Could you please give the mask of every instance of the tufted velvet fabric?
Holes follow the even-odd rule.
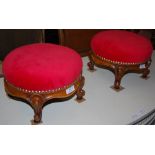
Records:
[[[104,31],[100,32],[93,37],[91,43],[91,47],[93,51],[94,52],[98,55],[106,59],[117,62],[130,63],[142,63],[146,61],[151,57],[153,50],[153,48],[151,42],[146,38],[140,35],[130,32],[123,30],[106,30],[108,31]]]
[[[82,61],[80,55],[78,54],[73,50],[66,47],[61,46],[52,44],[42,43],[35,43],[37,44],[32,44],[23,46],[15,49],[7,55],[7,56],[3,62],[3,73],[6,80],[13,85],[20,88],[28,90],[43,91],[45,91],[59,88],[63,88],[63,87],[73,83],[80,75],[82,70]]]

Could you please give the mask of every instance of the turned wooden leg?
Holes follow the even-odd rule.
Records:
[[[121,80],[124,74],[124,70],[125,68],[121,66],[115,66],[115,78],[114,85],[114,89],[118,90],[121,89],[121,88],[120,83],[121,85]]]
[[[36,123],[40,123],[42,118],[42,109],[44,101],[42,97],[40,96],[42,95],[32,95],[30,100],[31,102],[31,104],[34,110],[34,122]]]
[[[81,80],[80,85],[77,90],[77,94],[76,92],[77,97],[76,100],[82,100],[84,95],[85,95],[85,90],[84,92],[83,87],[85,82],[85,78],[82,76]]]
[[[147,78],[150,72],[150,69],[149,68],[151,64],[152,60],[149,60],[149,61],[145,63],[145,68],[141,77],[145,79]]]

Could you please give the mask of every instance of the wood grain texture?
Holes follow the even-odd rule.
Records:
[[[30,91],[26,91],[20,90],[19,89],[15,87],[10,84],[4,79],[4,85],[6,93],[11,96],[23,99],[29,102],[32,107],[34,111],[34,122],[38,123],[41,122],[42,114],[42,109],[46,102],[53,99],[64,99],[68,97],[70,97],[76,94],[78,100],[82,100],[84,95],[85,95],[85,91],[83,90],[84,82],[84,77],[82,76],[73,84],[72,84],[66,88],[58,90],[54,92],[48,92],[50,93],[45,92],[39,93],[38,91],[38,93]],[[67,89],[71,88],[69,87],[74,87],[73,91],[69,92],[71,93],[66,93]]]
[[[133,73],[137,73],[142,74],[142,78],[147,78],[149,73],[150,73],[150,69],[149,68],[151,64],[151,58],[147,61],[143,63],[139,64],[118,64],[107,61],[98,57],[94,52],[90,51],[89,56],[90,63],[89,61],[88,64],[89,70],[94,70],[94,65],[98,66],[99,67],[111,70],[114,74],[115,78],[114,85],[113,87],[117,90],[121,89],[121,80],[124,75],[131,72]],[[142,68],[141,69],[141,65],[146,66]]]

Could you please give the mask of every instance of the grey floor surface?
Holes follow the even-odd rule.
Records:
[[[141,79],[139,74],[128,74],[124,77],[122,81],[122,86],[126,88],[120,92],[116,92],[109,87],[113,84],[114,78],[113,74],[110,71],[98,68],[95,72],[88,72],[87,67],[88,57],[83,58],[84,65],[83,72],[86,79],[85,87],[84,88],[86,92],[85,99],[87,100],[82,103],[78,104],[75,100],[75,96],[70,100],[62,102],[52,103],[44,107],[43,112],[42,121],[43,119],[43,125],[113,125],[128,124],[136,120],[149,112],[155,108],[155,53],[153,56],[153,62],[152,62],[150,78],[147,80]],[[0,80],[0,124],[9,125],[27,125],[31,124],[30,120],[32,120],[33,116],[33,111],[30,106],[29,106],[23,102],[11,99],[6,96],[3,85],[3,77]]]

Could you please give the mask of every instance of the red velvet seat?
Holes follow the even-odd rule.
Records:
[[[140,35],[134,34],[136,33],[120,30],[109,30],[107,31],[103,31],[97,34],[92,38],[91,45],[92,50],[99,56],[100,56],[108,60],[116,62],[129,63],[142,63],[150,59],[152,54],[153,48],[151,42],[146,38]]]
[[[51,89],[63,88],[63,87],[73,83],[80,75],[82,70],[82,61],[80,56],[73,50],[62,46],[51,44],[36,43],[36,44],[27,45],[17,48],[8,54],[3,63],[3,71],[5,78],[8,82],[16,87],[17,87],[28,90],[40,91],[53,90]]]

